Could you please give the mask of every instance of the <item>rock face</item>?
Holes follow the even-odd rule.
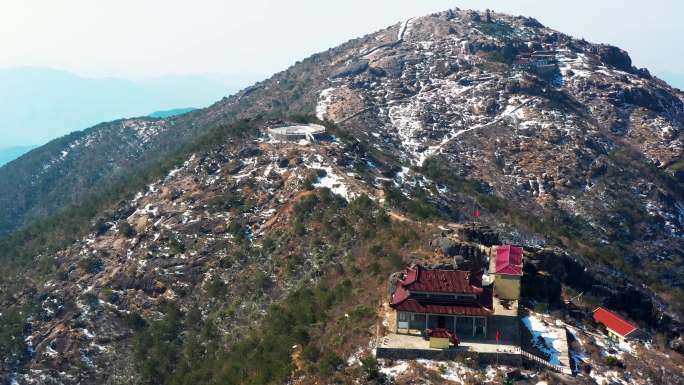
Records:
[[[122,168],[159,135],[169,139],[179,132],[195,132],[239,119],[254,121],[273,114],[300,113],[327,120],[336,138],[314,145],[281,144],[259,133],[241,140],[215,144],[211,151],[188,154],[183,164],[105,214],[79,242],[46,256],[57,265],[57,278],[33,284],[0,305],[13,306],[33,294],[41,301],[25,328],[31,356],[21,368],[1,366],[0,381],[14,379],[21,383],[129,383],[131,368],[130,351],[137,313],[149,321],[162,318],[162,307],[170,301],[188,309],[196,301],[211,311],[212,303],[202,295],[210,290],[234,299],[236,311],[220,315],[220,336],[231,342],[262,317],[269,305],[285,297],[295,286],[313,283],[320,272],[320,256],[290,251],[288,257],[297,261],[285,280],[266,250],[252,255],[239,252],[243,243],[263,251],[265,239],[276,237],[294,211],[292,202],[310,194],[310,189],[326,187],[347,202],[364,193],[401,219],[410,214],[425,221],[470,222],[476,217],[479,225],[461,226],[458,235],[466,244],[440,237],[431,246],[459,262],[481,265],[482,253],[467,241],[483,244],[516,243],[538,251],[529,269],[550,271],[556,280],[600,294],[617,307],[626,307],[615,293],[624,290],[649,308],[633,316],[670,333],[676,333],[682,303],[667,301],[643,283],[659,282],[679,290],[684,280],[684,200],[682,185],[684,138],[684,94],[632,67],[629,55],[616,47],[590,44],[544,27],[534,19],[452,10],[406,21],[313,56],[266,80],[210,107],[181,117],[150,121],[133,120],[110,123],[132,135],[110,164]],[[45,180],[77,175],[65,165],[73,154],[87,160],[96,153],[62,154],[63,147],[44,148]],[[543,75],[514,64],[535,52],[554,70]],[[257,275],[273,283],[269,291],[259,291],[242,284]],[[569,252],[546,252],[544,245],[556,242],[575,248]],[[598,283],[596,276],[621,278],[615,285]],[[98,130],[63,144],[65,148]]]
[[[626,51],[622,50],[617,47],[612,46],[608,45],[600,45],[597,50],[601,61],[620,70],[627,72],[632,72],[632,64],[631,59]]]

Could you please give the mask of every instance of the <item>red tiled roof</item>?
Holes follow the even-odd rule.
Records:
[[[391,300],[391,307],[401,311],[424,313],[471,316],[485,316],[493,314],[492,293],[491,289],[483,289],[481,285],[481,274],[455,270],[424,270],[420,265],[406,269],[403,280],[399,280]],[[411,298],[411,292],[443,293],[460,294],[475,294],[476,298],[469,303],[456,303],[441,301],[435,298]]]
[[[593,312],[593,317],[595,321],[604,325],[608,328],[612,330],[622,336],[625,337],[635,331],[637,327],[620,317],[616,314],[606,309],[599,307]]]
[[[485,307],[478,303],[469,305],[461,304],[443,304],[431,303],[424,301],[420,301],[416,299],[409,298],[400,303],[391,305],[397,310],[418,313],[424,313],[467,316],[488,316],[493,314],[493,310],[485,308]]]
[[[396,289],[392,295],[392,299],[391,303],[396,304],[401,302],[405,300],[410,296],[410,292],[401,285],[398,285]]]
[[[400,285],[411,291],[424,292],[453,293],[461,293],[478,294],[482,292],[482,288],[477,286],[481,285],[481,277],[477,274],[472,274],[466,271],[452,270],[424,270],[419,265],[407,269],[405,280],[399,281]]]
[[[404,279],[400,282],[404,285],[408,285],[413,283],[417,281],[419,275],[420,269],[421,271],[420,266],[417,266],[413,268],[407,268],[406,271],[406,275]]]
[[[496,274],[518,275],[522,275],[522,259],[523,251],[522,247],[507,245],[503,245],[501,246],[497,246],[496,250],[495,271]]]

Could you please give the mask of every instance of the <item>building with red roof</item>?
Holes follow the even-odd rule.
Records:
[[[497,274],[522,276],[522,259],[523,251],[522,247],[509,245],[496,246],[495,270],[493,271]]]
[[[520,283],[523,272],[523,251],[522,247],[509,245],[501,245],[494,248],[493,254],[490,258],[489,273],[494,276],[494,293],[499,298],[507,300],[518,300],[520,297]]]
[[[415,330],[427,333],[428,330],[446,330],[457,335],[487,336],[487,317],[492,316],[494,312],[492,293],[491,289],[482,286],[482,272],[476,273],[458,270],[434,269],[427,269],[419,265],[415,265],[404,270],[401,274],[391,295],[390,307],[396,311],[396,329],[408,332]]]
[[[634,325],[616,314],[604,308],[600,307],[593,311],[593,318],[596,322],[605,326],[608,331],[609,336],[620,341],[622,341],[636,334],[638,328]]]

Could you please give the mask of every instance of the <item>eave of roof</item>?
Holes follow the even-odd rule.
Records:
[[[494,311],[485,307],[480,304],[465,305],[463,304],[445,304],[431,303],[417,300],[412,298],[409,298],[400,303],[391,305],[395,309],[399,311],[404,311],[418,313],[440,314],[449,315],[474,316],[489,316],[494,314]]]

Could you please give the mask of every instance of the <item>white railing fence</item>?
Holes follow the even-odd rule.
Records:
[[[536,363],[543,365],[557,372],[564,374],[572,375],[572,371],[571,368],[554,364],[536,355],[521,349],[520,348],[521,355],[525,358]]]

